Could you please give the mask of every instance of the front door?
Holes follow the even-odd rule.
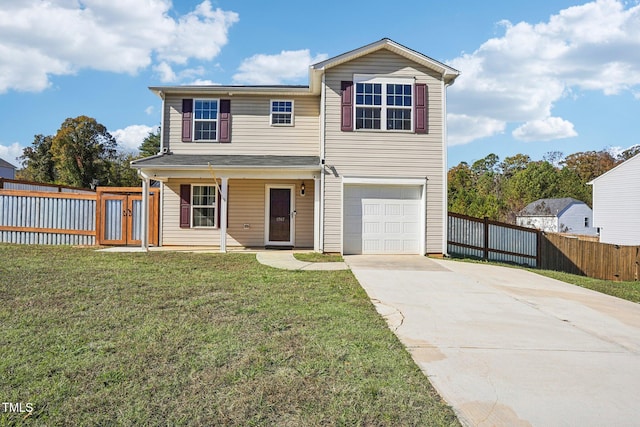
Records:
[[[294,212],[292,200],[293,187],[267,187],[267,204],[268,214],[266,220],[266,245],[283,245],[288,246],[293,245],[293,216]]]

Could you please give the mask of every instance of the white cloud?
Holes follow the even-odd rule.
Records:
[[[227,42],[227,34],[231,25],[238,21],[238,16],[235,12],[212,9],[210,0],[205,0],[197,6],[193,12],[173,18],[171,0],[147,0],[138,7],[133,7],[130,0],[23,0],[19,2],[7,2],[0,11],[0,94],[9,90],[30,91],[42,91],[50,85],[50,76],[72,74],[82,69],[91,69],[120,73],[135,73],[149,66],[156,56],[164,66],[163,71],[168,72],[171,64],[185,65],[189,59],[212,60]]]
[[[487,117],[462,115],[449,113],[447,116],[448,134],[448,145],[459,145],[467,143],[473,140],[491,136],[504,132],[506,124],[505,122],[493,119]]]
[[[22,156],[24,148],[19,143],[15,142],[13,144],[7,145],[0,144],[0,158],[8,162],[17,167],[20,167],[19,162],[17,159],[18,157]]]
[[[583,5],[568,8],[551,17],[547,22],[535,24],[521,22],[514,25],[506,21],[500,23],[504,28],[504,35],[486,41],[474,52],[447,62],[463,73],[449,90],[449,111],[482,122],[489,118],[497,122],[521,124],[512,135],[517,138],[530,141],[564,138],[577,135],[573,125],[565,119],[553,116],[552,111],[556,102],[579,91],[600,91],[606,95],[614,95],[626,90],[637,95],[640,79],[640,5],[628,7],[620,0],[597,0]],[[449,125],[453,134],[464,134],[466,142],[489,136],[487,132],[491,127],[482,126],[466,129],[459,129],[455,123]],[[492,132],[499,133],[505,129],[495,125]]]
[[[257,54],[244,60],[241,64],[238,72],[233,77],[234,82],[238,84],[247,84],[270,85],[281,84],[285,82],[295,82],[308,77],[309,65],[327,59],[328,55],[324,54],[319,54],[314,57],[312,57],[308,49],[293,51],[282,51],[278,54],[271,55],[261,54]]]
[[[149,106],[145,109],[145,113],[148,115],[150,115],[154,114],[155,110],[155,107],[153,106]]]
[[[128,152],[137,152],[139,147],[150,132],[154,131],[154,128],[144,125],[132,125],[122,129],[120,129],[110,132],[111,134],[116,140],[120,148]]]
[[[513,131],[512,134],[514,138],[524,141],[544,141],[574,137],[578,135],[572,123],[557,117],[551,117],[541,120],[535,120],[527,122]]]

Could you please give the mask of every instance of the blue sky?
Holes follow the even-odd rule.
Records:
[[[24,0],[0,5],[0,157],[17,165],[16,158],[37,134],[54,135],[65,118],[87,114],[106,126],[124,150],[135,150],[149,131],[160,124],[160,101],[146,87],[156,85],[201,84],[308,84],[308,65],[386,37],[461,70],[461,76],[448,91],[449,166],[474,161],[494,152],[502,159],[518,153],[529,154],[535,161],[551,150],[569,154],[580,151],[608,149],[618,151],[640,143],[637,136],[640,119],[640,7],[637,1],[609,0],[581,1],[561,0],[515,1],[511,0],[439,2],[425,1],[325,1],[320,9],[314,3],[285,0],[256,1],[171,0]]]

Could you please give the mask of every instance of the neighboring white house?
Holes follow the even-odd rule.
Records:
[[[526,227],[535,228],[547,232],[557,232],[581,235],[593,235],[597,234],[597,230],[593,225],[593,215],[592,210],[588,205],[581,201],[571,198],[550,198],[546,199],[540,199],[529,204],[517,215],[516,220],[517,225]]]
[[[15,171],[16,167],[4,160],[0,158],[0,178],[15,179]]]
[[[600,229],[600,242],[621,245],[640,245],[640,155],[636,155],[588,183],[593,186],[593,208],[594,226]]]

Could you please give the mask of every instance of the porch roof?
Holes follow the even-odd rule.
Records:
[[[171,170],[198,169],[206,169],[210,166],[215,169],[279,169],[302,170],[320,170],[321,166],[319,156],[286,156],[264,155],[207,155],[173,154],[167,153],[131,161],[131,167],[138,169]]]

